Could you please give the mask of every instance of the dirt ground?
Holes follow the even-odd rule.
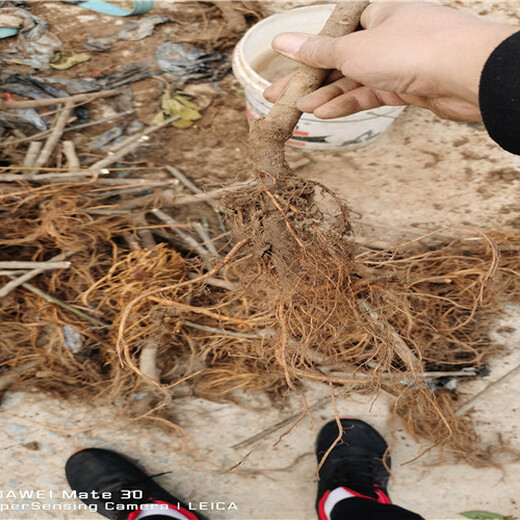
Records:
[[[329,404],[316,407],[314,429],[307,420],[275,446],[276,435],[270,437],[239,469],[227,474],[214,467],[227,468],[252,448],[232,448],[235,444],[297,412],[299,403],[293,396],[282,409],[275,409],[261,396],[251,396],[236,405],[189,399],[179,400],[175,413],[212,463],[201,462],[185,451],[177,437],[155,423],[133,423],[121,418],[117,406],[69,403],[33,394],[11,392],[4,398],[0,419],[5,431],[0,444],[0,457],[4,470],[0,478],[0,489],[66,489],[61,468],[69,453],[82,446],[103,446],[130,452],[152,472],[173,471],[159,482],[188,499],[230,503],[236,500],[238,511],[214,511],[212,518],[240,520],[292,520],[313,518],[314,486],[312,444],[317,428],[332,416]],[[304,152],[293,148],[287,152],[290,162],[308,159],[298,171],[305,177],[317,179],[349,200],[357,235],[370,243],[395,244],[444,227],[447,235],[473,230],[517,229],[520,222],[520,158],[505,152],[489,139],[483,126],[444,121],[423,110],[407,109],[384,136],[366,147],[340,152]],[[204,189],[248,178],[251,169],[245,101],[237,81],[230,73],[220,82],[189,84],[184,89],[202,109],[202,118],[189,129],[168,128],[156,133],[134,160],[162,175],[155,166],[173,165]],[[519,464],[509,463],[493,468],[477,469],[440,458],[435,450],[411,464],[401,465],[415,457],[425,447],[400,430],[393,442],[395,471],[391,493],[395,501],[418,512],[430,520],[455,520],[461,510],[485,509],[520,519],[517,501]],[[158,2],[153,14],[168,16],[172,21],[156,26],[153,35],[141,41],[113,43],[110,52],[92,53],[92,60],[55,75],[69,78],[98,76],[120,71],[128,63],[154,62],[154,50],[158,42],[196,42],[229,53],[240,35],[222,38],[222,24],[216,8],[209,10],[193,2]],[[495,325],[496,340],[507,345],[507,355],[493,363],[490,375],[462,388],[465,403],[489,386],[493,388],[475,403],[479,433],[491,440],[500,434],[514,446],[520,447],[516,400],[520,391],[520,377],[511,371],[520,362],[518,325],[520,310],[511,306],[508,319]],[[40,1],[32,11],[48,21],[68,50],[82,52],[86,38],[108,35],[121,27],[125,21],[96,14],[73,5]],[[340,414],[361,416],[388,435],[388,403],[382,398],[351,396],[339,400]],[[148,125],[158,111],[164,84],[155,77],[131,84],[132,102],[137,120]],[[519,23],[519,2],[450,2],[492,19]],[[5,519],[93,519],[89,512],[46,511],[37,513],[10,512]],[[289,7],[290,2],[257,2],[248,19]],[[88,142],[112,126],[108,123],[75,135],[78,144]],[[91,117],[96,120],[126,106],[98,103]],[[327,389],[316,386],[309,390],[318,401],[327,395]],[[184,218],[186,209],[171,211]]]

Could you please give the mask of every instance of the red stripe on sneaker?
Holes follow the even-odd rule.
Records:
[[[381,503],[382,504],[391,504],[391,500],[390,499],[382,490],[377,488],[375,491],[378,496],[377,502]]]
[[[199,520],[199,518],[193,513],[179,506],[175,506],[166,502],[158,500],[154,500],[154,503],[163,504],[167,505],[171,508],[175,509],[176,510],[180,513],[187,517],[188,520]]]
[[[159,504],[166,505],[170,508],[177,511],[183,515],[189,520],[201,520],[195,514],[179,506],[174,505],[163,501],[157,500],[152,500],[148,503],[154,503]],[[126,520],[135,520],[142,511],[141,510],[137,510],[129,514]],[[158,511],[157,514],[161,514]]]
[[[359,493],[349,488],[343,486],[343,489],[350,493],[359,498],[363,498],[368,499],[374,501],[378,501],[378,500],[372,497],[366,496]]]
[[[329,520],[325,512],[325,502],[331,491],[329,490],[327,491],[326,491],[322,497],[319,502],[318,508],[319,520]]]

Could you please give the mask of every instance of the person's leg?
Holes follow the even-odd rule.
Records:
[[[67,479],[71,488],[85,504],[96,508],[99,514],[113,520],[208,520],[205,516],[189,510],[188,506],[155,483],[153,479],[127,458],[113,451],[103,449],[92,448],[78,451],[68,459],[65,469]]]
[[[332,510],[330,516],[330,520],[417,520],[423,520],[423,518],[417,514],[404,509],[398,506],[390,504],[381,504],[377,502],[361,498],[348,498],[350,499],[340,501]]]
[[[373,428],[362,420],[350,419],[340,419],[342,430],[341,439],[328,454],[319,471],[318,495],[316,504],[319,520],[423,520],[421,516],[391,504],[386,488],[389,480],[389,470],[391,462],[387,444],[381,435]],[[322,428],[318,436],[316,447],[317,457],[319,464],[339,436],[339,430],[336,421],[331,421]]]

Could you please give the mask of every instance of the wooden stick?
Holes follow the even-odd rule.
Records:
[[[67,160],[67,165],[71,170],[75,170],[80,168],[79,160],[75,150],[75,146],[73,141],[68,140],[62,142],[63,148],[63,152]]]
[[[313,92],[322,85],[330,71],[302,65],[298,70],[267,116],[252,125],[250,137],[252,151],[255,155],[255,161],[260,175],[263,170],[275,178],[290,174],[290,170],[285,158],[285,143],[290,137],[302,114],[302,112],[295,106],[299,99]],[[336,38],[354,32],[359,25],[361,14],[368,5],[369,1],[351,1],[339,2],[324,27],[320,34]]]
[[[168,165],[164,167],[178,180],[188,189],[193,193],[197,195],[203,194],[203,190],[202,190],[197,186],[189,179],[178,169]],[[219,209],[215,204],[210,201],[206,201],[207,205],[212,208],[216,215],[217,220],[220,228],[223,232],[227,232],[223,219],[223,217]]]
[[[74,107],[73,101],[69,100],[61,111],[56,118],[52,133],[48,137],[42,150],[38,158],[35,163],[35,168],[40,168],[46,165],[56,145],[63,134],[64,129],[67,122]]]
[[[188,321],[186,319],[181,323],[184,325],[191,328],[213,333],[220,335],[244,339],[261,339],[265,336],[259,334],[255,334],[241,333],[224,329],[217,328]]]
[[[0,182],[34,181],[35,182],[44,182],[52,180],[63,181],[76,180],[80,177],[91,177],[97,175],[106,175],[111,174],[109,170],[103,171],[105,170],[97,171],[84,170],[82,171],[72,171],[61,173],[48,173],[40,174],[36,173],[24,174],[0,174]]]
[[[39,268],[30,271],[19,277],[12,280],[3,286],[0,290],[0,298],[4,297],[17,287],[23,284],[29,280],[42,273],[46,271],[46,268]],[[66,257],[73,253],[65,254],[62,253],[50,259],[49,262],[58,261],[63,261]]]
[[[80,94],[61,98],[51,98],[23,101],[0,102],[0,110],[10,109],[37,108],[50,106],[68,102],[71,101],[76,104],[79,103],[87,103],[96,99],[112,97],[121,93],[119,90],[113,89],[114,90],[109,90],[84,94]]]
[[[147,127],[142,131],[131,135],[122,141],[108,148],[108,153],[114,153],[124,148],[128,145],[136,141],[145,137],[161,128],[167,126],[176,121],[180,119],[180,116],[174,115],[155,125]]]
[[[205,247],[200,244],[188,234],[179,229],[179,224],[171,217],[160,209],[154,209],[150,212],[153,214],[159,219],[167,224],[173,231],[176,234],[191,248],[197,252],[205,261],[210,261],[214,259],[209,251]]]
[[[91,172],[97,172],[110,166],[142,144],[144,144],[140,141],[145,141],[148,135],[152,134],[154,132],[167,126],[173,122],[179,119],[179,116],[172,116],[159,124],[146,128],[144,131],[132,136],[118,144],[116,152],[112,153],[106,157],[95,163],[87,170]],[[124,143],[126,144],[120,147]]]
[[[24,158],[23,165],[25,167],[30,168],[34,167],[34,165],[39,155],[43,145],[44,144],[38,141],[34,141],[30,143],[27,153]]]
[[[23,283],[22,286],[26,289],[41,297],[47,301],[61,307],[66,310],[99,327],[105,327],[108,325],[101,320],[90,315],[48,294],[32,285],[28,283]]]
[[[493,389],[500,385],[501,385],[512,379],[516,375],[520,374],[520,364],[518,364],[510,370],[505,374],[498,379],[496,381],[492,382],[481,391],[467,401],[455,411],[455,416],[459,417],[462,416],[469,410],[487,394]]]
[[[155,239],[151,230],[149,229],[138,229],[137,233],[142,242],[143,247],[146,249],[153,249],[157,245]],[[141,214],[134,217],[134,220],[137,226],[142,227],[147,227],[149,224],[146,219],[146,216]]]
[[[196,194],[202,194],[203,190],[198,187],[179,170],[169,165],[164,166],[172,176],[173,176],[183,185],[193,193]]]
[[[150,341],[148,341],[141,350],[139,358],[139,369],[145,376],[149,378],[156,383],[160,383],[160,371],[158,370],[156,361],[158,346]]]
[[[168,203],[175,205],[183,205],[216,200],[225,196],[241,190],[255,185],[257,181],[249,180],[243,182],[237,183],[227,187],[221,188],[208,192],[202,193],[195,195],[174,195],[173,197],[167,191],[159,194],[163,195]],[[148,197],[143,197],[125,202],[120,205],[119,208],[127,210],[136,209],[145,206],[158,196],[156,194]]]
[[[0,276],[17,276],[25,274],[27,271],[27,269],[22,269],[20,270],[0,270]]]
[[[232,282],[216,278],[206,278],[204,281],[205,284],[219,288],[227,290],[236,290],[238,286]],[[196,273],[188,273],[188,279],[194,279],[200,276]]]
[[[212,240],[206,227],[201,223],[195,221],[194,227],[202,241],[202,246],[206,248],[216,259],[220,256]]]
[[[5,269],[35,269],[39,268],[48,269],[60,269],[69,268],[72,262],[41,262],[19,261],[0,261],[0,268]]]

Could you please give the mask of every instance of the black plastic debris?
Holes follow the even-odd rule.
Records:
[[[93,77],[77,78],[66,78],[55,76],[48,76],[44,79],[46,84],[55,84],[63,86],[70,95],[75,94],[80,94],[121,87],[153,76],[163,74],[157,67],[152,68],[147,63],[135,63],[126,66],[121,72],[115,72],[104,77],[92,78]]]
[[[34,126],[26,121],[24,117],[19,117],[18,114],[14,115],[10,115],[5,113],[0,113],[0,128],[15,129],[20,130],[25,133],[29,133],[34,132]]]
[[[62,49],[62,42],[57,36],[50,32],[46,21],[32,14],[24,9],[14,7],[0,8],[0,16],[1,26],[8,27],[18,30],[18,34],[9,39],[9,44],[7,48],[0,53],[5,60],[9,60],[13,62],[30,66],[39,69],[45,69],[49,67],[49,62],[54,57],[55,52]]]
[[[13,74],[0,77],[0,88],[5,91],[34,99],[41,99],[67,97],[71,94],[66,90],[56,87],[45,81],[35,76],[25,76],[18,74]],[[77,124],[89,122],[89,109],[85,106],[74,107],[73,114]]]
[[[119,137],[123,135],[123,129],[119,126],[115,126],[101,134],[95,139],[90,143],[89,148],[95,150],[101,150],[111,143]]]
[[[13,74],[0,78],[0,82],[1,88],[5,91],[34,99],[50,98],[55,97],[64,97],[69,96],[69,93],[65,90],[56,87],[46,82],[35,76],[25,76],[18,74]]]
[[[18,119],[27,123],[34,127],[37,130],[41,132],[48,130],[48,125],[35,109],[31,108],[21,109],[16,110],[16,114]]]
[[[100,82],[102,85],[101,89],[114,89],[122,86],[131,83],[157,75],[161,73],[156,67],[151,67],[146,63],[135,63],[125,67],[122,72],[112,73],[104,78],[100,78]]]
[[[155,54],[157,62],[161,70],[176,77],[178,83],[183,84],[194,80],[207,79],[211,81],[217,81],[230,71],[231,66],[229,55],[216,51],[209,53],[197,47],[183,43],[179,44],[165,42],[159,44],[156,49]]]
[[[69,94],[80,94],[99,91],[103,88],[98,79],[90,77],[86,78],[64,78],[52,76],[49,76],[45,79],[50,83],[57,84],[63,86]]]

